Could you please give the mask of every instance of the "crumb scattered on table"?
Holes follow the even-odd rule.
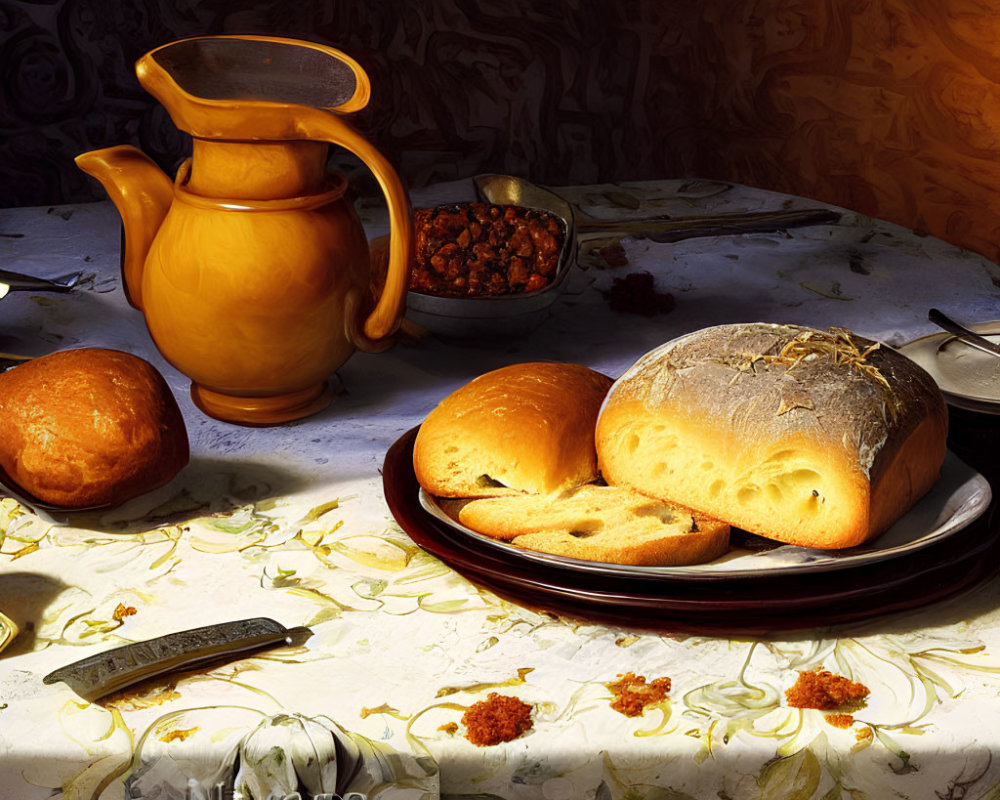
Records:
[[[667,677],[655,678],[647,684],[645,676],[629,673],[619,674],[620,680],[606,684],[614,696],[611,708],[629,717],[640,716],[648,706],[658,703],[665,699],[671,688],[671,679]]]
[[[500,695],[494,692],[489,694],[486,700],[478,702],[467,709],[461,720],[466,729],[466,738],[472,743],[478,746],[490,746],[515,739],[532,727],[531,714],[533,707],[515,697]]]
[[[619,268],[628,265],[629,261],[625,250],[620,242],[615,242],[598,249],[597,252],[610,268]]]
[[[844,677],[818,668],[811,671],[800,671],[796,683],[786,691],[786,699],[789,706],[800,708],[808,708],[824,710],[832,710],[848,706],[854,706],[864,701],[870,690],[861,683],[851,681]]]
[[[635,272],[613,279],[610,289],[601,292],[612,310],[649,317],[672,312],[676,306],[676,301],[672,293],[661,293],[656,291],[654,277],[649,272]]]
[[[167,743],[171,743],[177,741],[183,742],[199,730],[199,727],[195,727],[190,729],[178,730],[174,730],[160,737],[160,741]]]

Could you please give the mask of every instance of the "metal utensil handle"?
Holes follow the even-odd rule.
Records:
[[[2,371],[21,364],[32,359],[34,357],[2,352],[0,352],[0,371]]]
[[[701,215],[660,219],[650,218],[646,219],[613,221],[576,220],[578,234],[626,235],[641,238],[649,238],[662,243],[674,242],[690,238],[761,232],[773,232],[788,228],[812,225],[835,224],[840,220],[841,214],[835,210],[822,208],[811,209]]]
[[[269,618],[253,618],[201,627],[130,644],[88,657],[53,671],[42,680],[46,684],[64,682],[86,699],[96,699],[143,680],[179,669],[274,646],[280,643],[289,643],[298,629],[289,629]]]
[[[988,353],[1000,357],[1000,346],[963,326],[936,308],[931,308],[928,313],[928,320],[957,337],[971,346]]]

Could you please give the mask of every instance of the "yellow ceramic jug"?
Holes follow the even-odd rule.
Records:
[[[176,125],[193,136],[192,155],[179,169],[173,182],[139,149],[126,145],[81,154],[76,160],[79,167],[102,182],[123,218],[125,238],[122,269],[128,300],[143,312],[153,341],[166,359],[192,380],[191,394],[198,407],[213,417],[242,424],[266,425],[303,417],[326,407],[332,395],[327,380],[356,350],[377,351],[389,345],[403,314],[412,248],[412,224],[408,200],[397,175],[381,154],[346,122],[344,116],[367,105],[371,85],[359,64],[333,48],[298,40],[256,36],[208,36],[177,41],[148,52],[135,65],[140,84],[164,105]],[[376,177],[386,198],[391,226],[386,269],[373,271],[364,231],[346,192],[346,179],[325,169],[330,142],[355,152]]]

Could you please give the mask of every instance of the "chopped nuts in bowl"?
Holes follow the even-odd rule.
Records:
[[[481,202],[456,203],[416,210],[414,217],[415,259],[407,301],[407,318],[433,333],[452,338],[476,338],[525,334],[543,322],[561,290],[571,265],[571,222],[551,210],[512,203],[501,197]]]

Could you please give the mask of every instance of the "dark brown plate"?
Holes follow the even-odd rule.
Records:
[[[383,488],[389,508],[399,525],[416,543],[473,582],[522,605],[563,615],[631,628],[724,634],[760,634],[856,622],[937,602],[966,591],[996,571],[1000,547],[995,521],[995,503],[987,513],[946,541],[898,557],[824,574],[765,574],[722,580],[683,580],[627,574],[582,572],[521,558],[461,534],[423,510],[411,461],[416,427],[402,436],[388,451],[383,468]]]

